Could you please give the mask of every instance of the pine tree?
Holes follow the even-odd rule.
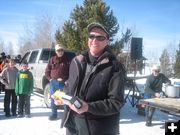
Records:
[[[118,31],[119,27],[117,20],[113,15],[113,11],[112,10],[111,11],[109,6],[106,6],[106,3],[101,0],[84,0],[83,5],[84,6],[79,6],[77,5],[71,14],[70,19],[65,22],[63,27],[62,30],[60,29],[57,30],[55,36],[57,43],[60,43],[64,45],[66,49],[67,48],[73,50],[77,52],[81,52],[83,50],[87,48],[87,42],[88,36],[86,26],[92,22],[98,22],[104,25],[107,29],[109,33],[110,37],[110,41],[113,41],[113,38]]]
[[[179,43],[179,48],[176,52],[176,58],[174,68],[175,76],[179,78],[180,78],[180,45]]]
[[[164,49],[162,54],[160,58],[161,70],[162,73],[169,77],[170,77],[170,76],[172,72],[172,68],[171,67],[169,54],[167,50],[168,49]]]

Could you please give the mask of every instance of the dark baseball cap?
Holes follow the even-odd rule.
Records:
[[[89,32],[90,33],[92,29],[96,27],[102,29],[107,35],[108,40],[109,38],[109,34],[107,30],[102,24],[95,22],[92,23],[87,26],[88,33]]]

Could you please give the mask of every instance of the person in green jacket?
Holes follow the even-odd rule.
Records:
[[[28,70],[28,63],[26,62],[22,62],[21,65],[21,70],[18,72],[16,80],[16,84],[15,91],[17,96],[19,96],[18,109],[18,116],[16,116],[20,118],[24,116],[23,113],[24,113],[23,110],[25,110],[25,117],[30,118],[30,98],[31,94],[33,91],[33,77],[32,73]]]
[[[160,67],[156,65],[155,64],[152,68],[152,74],[149,76],[148,77],[146,81],[145,88],[144,98],[156,98],[154,97],[158,98],[162,97],[164,94],[162,90],[162,85],[163,83],[170,84],[171,84],[171,81],[162,73],[160,73]],[[153,114],[154,114],[155,108],[153,107],[147,107],[146,112],[147,113],[146,116],[146,126],[151,126],[151,122]]]

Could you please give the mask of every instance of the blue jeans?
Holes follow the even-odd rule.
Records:
[[[148,99],[153,97],[153,94],[149,93],[144,93],[144,99]],[[148,111],[147,106],[145,109],[147,115]]]
[[[144,99],[152,98],[153,94],[149,93],[144,93],[143,97],[144,95]]]
[[[53,95],[55,91],[59,89],[63,90],[64,86],[64,81],[60,82],[56,80],[51,80],[50,83],[50,95]],[[52,114],[53,116],[57,116],[57,106],[55,104],[53,99],[51,97],[51,108]]]

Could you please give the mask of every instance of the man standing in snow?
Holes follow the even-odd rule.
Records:
[[[66,127],[67,131],[67,135],[117,135],[119,132],[119,128],[120,110],[124,103],[124,87],[125,71],[123,67],[117,60],[108,45],[109,41],[109,33],[103,25],[99,23],[92,23],[87,26],[88,38],[88,45],[89,49],[74,58],[71,63],[69,73],[69,77],[64,91],[70,96],[78,98],[82,104],[82,106],[78,108],[72,103],[68,104],[67,108],[65,110],[65,116],[62,122],[62,126]]]

